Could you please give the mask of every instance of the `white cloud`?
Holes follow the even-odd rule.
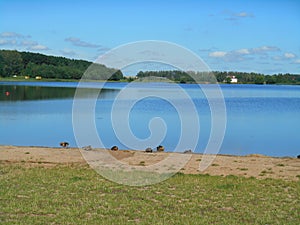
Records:
[[[209,53],[209,56],[212,57],[218,58],[226,56],[227,52],[221,51],[217,51]]]
[[[255,16],[251,13],[243,12],[239,12],[241,13],[236,13],[235,16],[238,17],[253,17]]]
[[[242,55],[246,55],[251,53],[250,52],[249,49],[243,48],[245,49],[240,49],[235,52]]]
[[[300,59],[298,59],[293,62],[295,64],[300,64]]]
[[[217,48],[216,47],[213,47],[209,48],[204,48],[198,50],[201,52],[209,52],[217,50]]]
[[[226,16],[225,20],[234,21],[239,20],[245,18],[252,18],[255,16],[252,13],[246,12],[245,11],[237,13],[230,11],[225,10],[225,11],[222,12],[222,13],[227,15],[227,18]]]
[[[209,53],[209,56],[215,58],[221,58],[225,61],[232,62],[239,62],[241,61],[254,59],[255,56],[266,56],[267,59],[268,55],[269,52],[280,51],[280,50],[278,47],[274,46],[260,46],[262,47],[252,48],[243,48],[226,52],[222,51],[216,51]],[[289,55],[290,57],[292,56],[290,55]]]
[[[65,56],[73,57],[77,55],[78,54],[74,51],[69,49],[66,49],[59,51]]]
[[[249,49],[243,48],[238,50],[226,52],[222,51],[217,51],[209,53],[209,56],[215,58],[221,58],[225,61],[232,61],[230,62],[238,61],[242,61],[252,59],[251,57],[247,57],[251,54],[251,51]]]
[[[263,46],[256,48],[252,48],[251,51],[253,53],[257,53],[257,54],[261,53],[265,53],[271,51],[280,51],[280,49],[278,47],[274,46]]]
[[[35,41],[29,40],[23,40],[25,41],[21,41],[19,44],[19,45],[24,46],[34,46],[39,44]]]
[[[278,61],[282,60],[284,58],[280,56],[273,56],[272,59]]]
[[[0,45],[6,46],[13,47],[16,49],[21,48],[29,50],[35,50],[39,51],[48,50],[50,49],[46,46],[42,45],[37,42],[30,39],[31,37],[32,36],[20,34],[15,32],[2,32],[0,35],[1,39],[0,40]]]
[[[8,45],[12,44],[12,40],[10,40],[0,39],[0,45]]]
[[[29,38],[32,37],[28,35],[24,35],[14,32],[2,32],[1,34],[0,32],[0,37],[7,38]]]
[[[279,61],[286,60],[290,60],[296,58],[296,55],[293,53],[287,53],[289,52],[285,53],[282,55],[276,55],[271,58],[274,60]]]
[[[29,50],[49,50],[49,48],[43,45],[37,44],[38,45],[34,45],[27,48]]]
[[[74,37],[68,37],[70,38],[66,38],[65,41],[68,42],[69,42],[76,46],[83,47],[95,48],[102,47],[99,45],[90,43],[83,41],[78,38]]]
[[[297,56],[295,54],[291,53],[285,53],[284,56],[285,58],[290,59],[294,58]]]

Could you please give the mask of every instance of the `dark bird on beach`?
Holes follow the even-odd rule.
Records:
[[[68,142],[61,142],[60,145],[61,147],[66,148],[70,145],[69,144]]]
[[[86,146],[82,147],[83,150],[87,151],[91,151],[92,149],[91,145]]]
[[[147,153],[153,152],[152,148],[149,147],[145,149],[145,152],[149,152]]]
[[[160,145],[157,147],[157,151],[160,152],[164,151],[164,147]]]
[[[118,151],[118,147],[116,146],[114,146],[110,149],[113,151]]]
[[[300,159],[300,155],[298,155],[297,158]]]
[[[190,150],[185,150],[184,152],[185,154],[190,153],[192,153],[192,150],[188,149]]]

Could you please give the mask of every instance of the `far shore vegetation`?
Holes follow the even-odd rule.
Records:
[[[300,74],[267,74],[263,74],[251,72],[222,71],[202,72],[196,72],[192,71],[186,72],[177,70],[163,71],[141,71],[131,76],[124,76],[121,70],[113,68],[109,68],[104,65],[98,64],[84,60],[78,60],[61,57],[45,55],[39,53],[25,52],[21,52],[14,50],[0,50],[0,81],[42,81],[79,81],[82,77],[84,73],[86,81],[104,81],[131,82],[137,79],[141,80],[154,81],[184,83],[227,83],[250,84],[300,84]],[[196,81],[192,78],[191,73],[194,77],[198,77]],[[145,79],[150,77],[154,79]]]

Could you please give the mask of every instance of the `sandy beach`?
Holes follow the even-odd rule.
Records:
[[[186,174],[205,174],[223,176],[234,175],[248,177],[254,177],[260,179],[272,178],[276,179],[291,180],[295,181],[300,180],[300,159],[287,157],[281,158],[270,157],[256,154],[245,156],[217,155],[211,165],[205,171],[199,171],[199,164],[204,156],[201,154],[192,154],[190,159],[186,165],[179,171]],[[78,148],[60,148],[38,147],[1,146],[0,147],[0,163],[13,163],[17,164],[20,163],[29,166],[39,166],[50,167],[60,165],[75,165],[88,166],[81,153]],[[129,165],[142,166],[154,164],[162,160],[170,154],[181,154],[179,153],[168,153],[160,152],[146,153],[142,151],[136,151],[120,150],[118,151],[109,151],[115,158]],[[144,165],[140,165],[142,161]]]

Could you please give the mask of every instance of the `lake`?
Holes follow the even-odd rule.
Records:
[[[116,144],[121,149],[128,149],[132,146],[119,140],[119,135],[126,139],[131,140],[130,133],[123,126],[123,122],[128,124],[135,138],[145,140],[152,135],[163,136],[161,142],[148,146],[153,148],[160,144],[164,146],[167,151],[173,151],[181,136],[181,118],[187,118],[189,124],[200,127],[197,144],[193,150],[202,154],[207,145],[212,127],[212,117],[209,103],[202,90],[196,84],[182,84],[178,85],[189,95],[189,99],[179,94],[170,83],[134,83],[131,87],[127,87],[134,95],[148,96],[135,102],[132,108],[128,111],[126,104],[130,104],[130,99],[122,98],[119,105],[113,103],[128,83],[106,83],[98,96],[99,83],[83,83],[81,90],[82,95],[78,101],[88,102],[96,95],[94,115],[93,120],[103,146],[96,146],[92,139],[89,143],[94,147],[110,147]],[[223,94],[226,107],[226,128],[224,138],[219,153],[224,154],[242,155],[253,154],[263,154],[273,156],[295,156],[300,154],[300,86],[286,85],[227,85],[220,85]],[[63,141],[69,142],[71,146],[76,147],[77,143],[74,133],[72,120],[73,100],[78,83],[74,82],[0,82],[0,145],[40,146],[59,147],[59,143]],[[154,118],[161,118],[166,128],[166,133],[162,132],[161,125],[157,125],[157,130],[153,123],[154,129],[149,129],[149,122]],[[116,135],[112,123],[112,107],[117,107],[117,111],[113,116],[118,117],[116,125],[121,134]],[[183,108],[180,115],[175,107],[166,99],[157,97],[166,92],[175,104]],[[190,99],[194,105],[200,121],[198,123],[187,104]],[[191,140],[187,139],[182,143],[189,149]],[[87,127],[81,131],[89,138],[89,128]],[[194,138],[195,134],[191,126],[189,137]]]

